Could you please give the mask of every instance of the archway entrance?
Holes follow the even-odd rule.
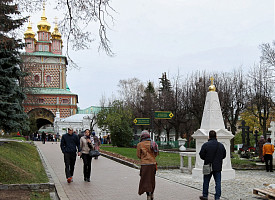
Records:
[[[31,122],[31,126],[33,126],[33,130],[35,128],[37,129],[34,131],[38,131],[41,127],[43,127],[47,125],[53,126],[55,116],[54,115],[51,111],[44,108],[34,108],[36,109],[32,109],[28,114]]]

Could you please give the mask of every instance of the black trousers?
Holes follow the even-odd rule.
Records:
[[[273,171],[273,156],[270,154],[265,154],[264,157],[266,168],[267,173],[269,171]]]
[[[86,154],[82,153],[83,165],[83,170],[84,178],[90,178],[91,172],[91,167],[92,157],[88,154]]]
[[[66,178],[72,177],[74,172],[74,168],[76,159],[76,153],[64,153],[65,170]]]

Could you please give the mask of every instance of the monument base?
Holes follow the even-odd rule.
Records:
[[[224,180],[228,180],[235,179],[235,170],[233,169],[223,169],[222,172],[222,176],[221,174],[222,181]],[[196,181],[202,182],[203,180],[203,178],[202,169],[198,168],[193,168],[192,173],[192,179]]]

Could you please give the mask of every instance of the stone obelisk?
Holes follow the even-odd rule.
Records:
[[[209,87],[209,91],[206,97],[202,120],[200,129],[197,130],[192,136],[196,141],[196,160],[195,167],[192,171],[192,178],[199,181],[203,181],[202,167],[204,162],[199,155],[200,150],[203,144],[208,141],[209,131],[211,130],[215,130],[217,134],[217,140],[223,144],[226,150],[226,157],[223,161],[222,172],[222,180],[227,180],[235,178],[235,170],[232,169],[230,153],[230,140],[234,137],[232,133],[225,128],[224,122],[221,110],[219,101],[218,94],[213,83],[214,78],[210,77],[211,83]]]

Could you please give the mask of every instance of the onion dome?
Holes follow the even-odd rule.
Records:
[[[41,17],[41,21],[37,24],[37,26],[40,32],[41,31],[46,31],[48,32],[50,30],[51,26],[47,21],[47,17],[45,15],[45,2],[43,5],[43,13]]]
[[[212,77],[209,79],[211,80],[211,84],[208,89],[210,90],[208,91],[214,91],[215,93],[216,89],[216,88],[213,83],[214,78]]]
[[[52,36],[52,40],[53,39],[61,40],[61,34],[58,29],[57,23],[56,22],[54,30],[51,35]]]
[[[24,34],[26,40],[26,38],[34,38],[35,37],[35,33],[32,29],[31,21],[29,19],[29,23],[27,29]]]

